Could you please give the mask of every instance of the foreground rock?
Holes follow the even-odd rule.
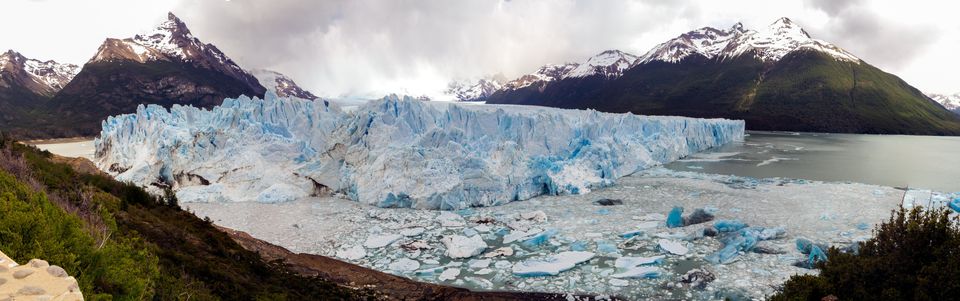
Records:
[[[45,261],[33,258],[27,265],[19,265],[0,251],[0,300],[35,300],[82,301],[83,297],[75,278],[68,275],[66,271],[58,266],[52,265]]]

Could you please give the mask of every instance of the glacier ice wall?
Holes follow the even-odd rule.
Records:
[[[545,194],[584,193],[594,188],[612,184],[617,178],[715,146],[744,138],[743,121],[646,116],[519,106],[462,105],[451,103],[423,102],[391,95],[347,113],[326,102],[268,97],[264,100],[243,98],[227,100],[210,111],[177,105],[168,111],[158,106],[140,107],[135,114],[116,116],[104,121],[101,136],[95,143],[97,164],[123,180],[160,188],[173,187],[181,201],[242,201],[281,202],[330,191],[342,193],[355,200],[380,207],[406,207],[449,210],[475,206],[492,206]]]

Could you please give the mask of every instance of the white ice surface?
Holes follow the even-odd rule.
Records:
[[[889,217],[890,211],[899,205],[903,191],[889,187],[860,184],[773,179],[764,180],[673,171],[657,168],[619,179],[617,185],[599,189],[587,195],[544,196],[498,206],[456,211],[466,225],[443,227],[436,211],[375,208],[338,197],[308,198],[288,203],[264,204],[254,202],[190,203],[184,205],[200,216],[209,216],[220,225],[241,230],[294,251],[331,256],[376,234],[367,230],[380,229],[384,233],[398,233],[403,228],[422,227],[426,230],[418,236],[402,238],[396,243],[386,247],[366,250],[369,254],[359,259],[339,258],[371,268],[387,271],[390,264],[403,258],[420,261],[419,272],[394,272],[414,279],[482,290],[543,291],[618,295],[631,299],[712,299],[718,291],[737,291],[756,299],[771,294],[774,288],[792,275],[815,272],[793,266],[803,255],[796,251],[795,240],[800,237],[840,247],[870,237],[873,226]],[[613,278],[628,271],[615,266],[616,258],[664,256],[657,248],[657,240],[663,238],[677,240],[710,225],[710,223],[680,228],[666,228],[662,221],[673,206],[682,206],[688,210],[706,207],[717,208],[717,219],[739,219],[752,226],[769,227],[784,226],[787,236],[761,242],[762,246],[786,252],[780,255],[749,253],[740,255],[738,261],[727,265],[712,265],[703,258],[721,248],[719,240],[709,237],[687,241],[688,252],[686,256],[667,255],[659,266],[661,275],[655,279]],[[523,261],[540,259],[574,249],[597,253],[595,258],[552,277],[519,277],[512,274],[512,266]],[[465,228],[477,228],[482,225],[492,230],[478,234],[489,247],[485,254],[468,260],[447,257],[441,238],[450,235],[462,235]],[[526,246],[522,240],[504,244],[502,235],[510,232],[510,225],[532,229],[557,229],[557,234],[539,247]],[[706,269],[718,277],[702,292],[682,286],[665,290],[665,284],[678,282],[679,277],[694,268]],[[620,235],[650,221],[660,221],[656,227],[644,229],[646,234],[629,242]],[[433,249],[412,251],[403,249],[400,245],[416,240],[423,241]],[[543,211],[548,218],[541,223],[523,219],[521,213]],[[499,253],[487,268],[471,267],[470,260],[486,259],[486,255]],[[598,206],[593,203],[600,198],[623,199],[624,205]],[[461,272],[451,280],[439,279],[438,275],[449,268]],[[609,254],[595,251],[602,245],[609,245],[619,252]],[[476,277],[491,282],[467,281],[466,277]],[[859,223],[865,223],[869,228],[860,229]],[[510,252],[496,250],[509,247]]]
[[[149,188],[170,186],[182,202],[236,201],[281,202],[334,192],[374,206],[453,210],[470,207],[500,205],[545,194],[578,194],[613,184],[615,179],[710,148],[744,138],[743,121],[631,115],[523,106],[465,105],[419,101],[392,96],[365,105],[350,113],[326,102],[269,97],[265,100],[229,99],[211,111],[175,105],[170,111],[158,106],[139,107],[136,113],[108,118],[96,143],[96,164],[123,181],[130,181]]]

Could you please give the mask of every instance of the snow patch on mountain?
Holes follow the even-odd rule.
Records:
[[[298,86],[292,79],[285,75],[275,71],[260,69],[253,69],[250,73],[255,76],[260,83],[266,87],[269,91],[273,91],[277,96],[282,98],[293,97],[304,99],[313,100],[317,99],[318,97],[312,93]]]
[[[742,139],[745,125],[742,121],[614,114],[591,111],[515,106],[463,105],[447,102],[423,102],[407,97],[389,96],[346,113],[330,103],[297,99],[277,99],[269,92],[266,100],[242,98],[225,100],[223,105],[207,110],[174,105],[169,111],[159,106],[140,106],[136,113],[111,117],[104,121],[100,138],[95,141],[97,165],[120,179],[151,187],[172,187],[182,202],[233,201],[279,202],[329,192],[341,193],[354,200],[375,206],[449,210],[478,206],[493,206],[545,194],[577,194],[614,183],[617,178],[709,148]]]
[[[930,94],[927,96],[939,103],[945,107],[946,109],[954,112],[960,114],[960,93],[956,93],[951,95],[943,94]]]
[[[444,93],[444,94],[452,96],[456,101],[483,101],[485,98],[502,89],[507,80],[501,73],[496,75],[482,78],[472,81],[452,81],[448,86]]]
[[[574,78],[591,76],[596,75],[600,75],[606,78],[615,78],[621,76],[625,70],[629,68],[638,58],[637,56],[617,50],[607,50],[595,56],[591,57],[563,76],[565,78]]]
[[[175,61],[190,62],[200,66],[229,73],[247,73],[214,45],[204,43],[194,36],[183,22],[172,13],[168,13],[167,19],[151,30],[144,33],[138,34],[131,38],[121,39],[108,38],[100,48],[95,56],[91,59],[89,63],[105,61],[132,60],[141,63],[152,61]]]
[[[71,64],[63,64],[52,60],[42,61],[36,59],[28,58],[17,52],[9,49],[7,52],[0,54],[0,70],[7,70],[8,72],[15,73],[20,70],[26,72],[34,82],[41,84],[43,87],[41,94],[50,95],[60,90],[76,76],[80,69],[77,65]]]
[[[656,46],[638,60],[638,64],[659,61],[675,63],[693,54],[697,54],[710,59],[728,59],[750,54],[765,62],[774,62],[778,61],[788,54],[798,50],[812,50],[827,54],[838,60],[860,63],[860,59],[851,53],[833,44],[813,38],[801,27],[787,18],[781,18],[762,30],[744,30],[742,24],[738,23],[726,30],[721,30],[708,27],[689,32]]]
[[[634,62],[638,60],[637,56],[617,50],[607,50],[589,58],[583,62],[579,63],[570,63],[545,65],[533,73],[525,75],[507,83],[503,86],[502,90],[514,90],[530,86],[535,86],[541,89],[545,87],[547,83],[568,78],[580,78],[597,75],[602,76],[608,79],[616,78],[622,75],[625,70],[629,69]]]
[[[537,84],[541,89],[545,83],[557,80],[562,79],[564,75],[580,65],[577,63],[567,63],[565,64],[553,64],[543,66],[533,73],[522,76],[505,84],[503,89],[514,90]]]

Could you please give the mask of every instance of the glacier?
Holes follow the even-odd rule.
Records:
[[[590,110],[572,110],[524,106],[464,105],[442,102],[428,102],[392,95],[347,111],[328,101],[278,98],[269,92],[265,99],[236,98],[224,100],[223,104],[209,110],[176,105],[169,109],[154,105],[140,106],[135,113],[110,117],[103,122],[100,137],[95,140],[97,166],[124,181],[128,181],[159,191],[172,188],[181,202],[244,202],[279,203],[322,194],[339,193],[355,201],[376,206],[447,210],[500,205],[541,195],[580,194],[612,184],[618,178],[713,147],[744,139],[744,121],[603,113]]]

